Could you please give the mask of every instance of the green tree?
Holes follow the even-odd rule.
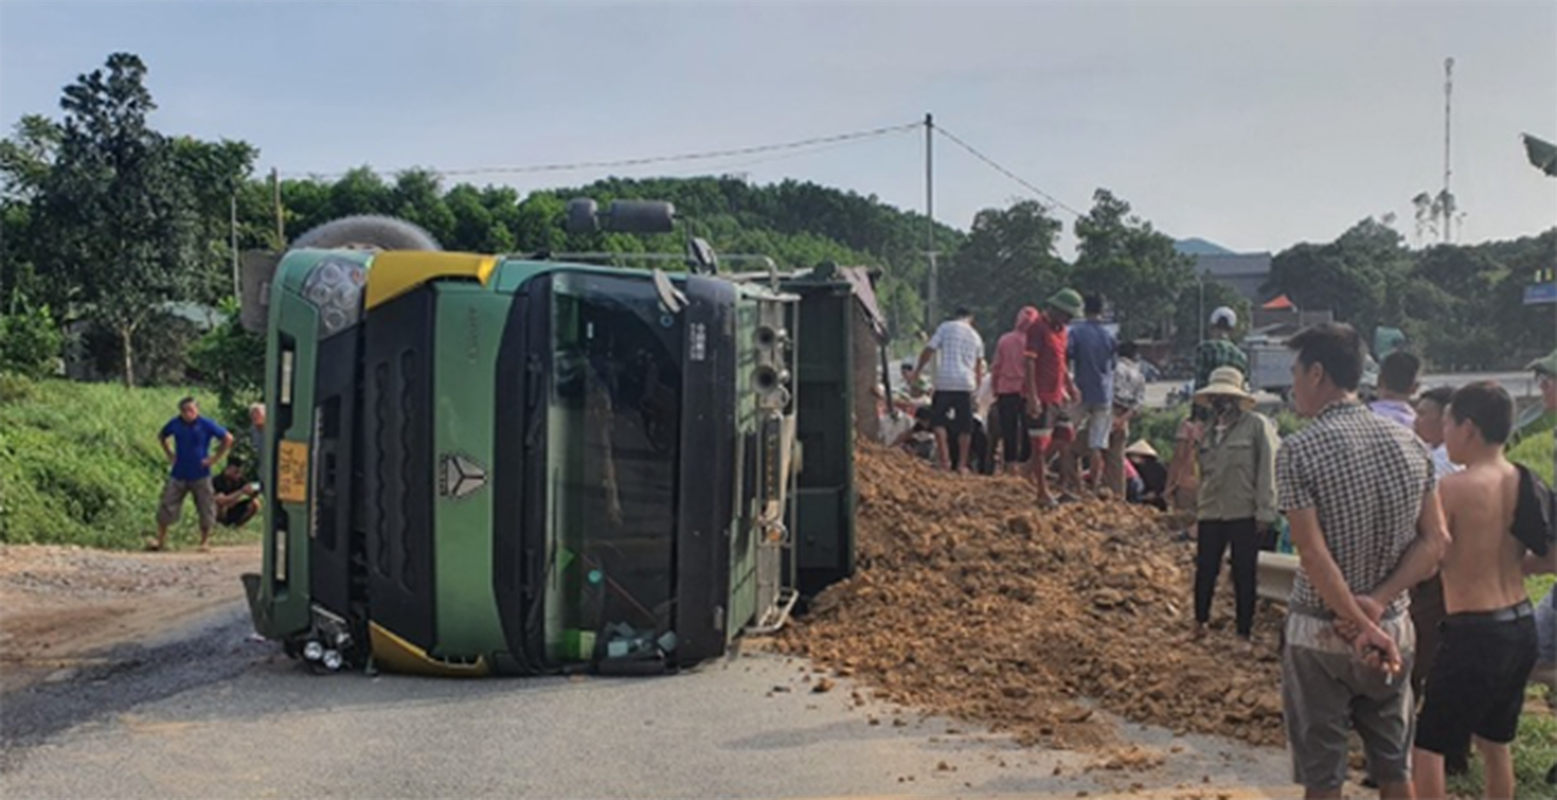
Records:
[[[60,127],[42,115],[26,115],[16,123],[12,136],[0,141],[0,311],[17,313],[24,302],[30,301],[46,305],[63,299],[58,286],[37,280],[31,249],[34,230],[31,204],[52,169],[62,135]]]
[[[1067,282],[1069,271],[1067,265],[1054,253],[1055,243],[1063,227],[1043,205],[1033,200],[1023,200],[1003,209],[984,209],[975,216],[970,233],[940,273],[940,288],[943,310],[948,313],[961,306],[974,312],[977,327],[988,343],[992,342],[1011,325],[1017,311],[1025,305],[1041,306],[1043,298]]]
[[[1332,311],[1337,320],[1351,324],[1367,338],[1377,325],[1400,324],[1404,319],[1403,292],[1411,263],[1410,253],[1404,249],[1401,235],[1382,220],[1367,218],[1356,224],[1328,245],[1298,244],[1279,253],[1273,258],[1271,274],[1263,289],[1269,294],[1285,294],[1304,309]],[[1390,294],[1392,286],[1397,294],[1393,300]]]
[[[24,116],[15,124],[12,136],[0,142],[0,198],[27,202],[35,196],[50,172],[63,135],[61,127],[43,115],[30,114]]]
[[[1072,279],[1076,288],[1083,292],[1102,295],[1111,303],[1123,338],[1155,337],[1165,332],[1182,300],[1185,292],[1198,292],[1192,258],[1177,251],[1172,238],[1155,230],[1151,224],[1131,214],[1131,205],[1101,187],[1094,193],[1094,204],[1089,213],[1075,222],[1074,228],[1078,241],[1078,254]]]
[[[36,240],[33,248],[40,278],[69,286],[71,301],[118,338],[121,348],[123,380],[127,386],[135,385],[135,336],[163,303],[186,296],[197,261],[201,226],[170,142],[147,126],[147,116],[156,106],[144,82],[147,69],[139,57],[124,52],[109,55],[105,67],[83,75],[64,89],[62,135],[57,156],[33,201],[33,224],[49,234]]]
[[[193,295],[188,298],[211,304],[237,291],[231,266],[233,262],[231,216],[232,207],[248,182],[258,150],[246,142],[223,139],[217,142],[205,142],[186,135],[167,140],[179,179],[185,183],[185,199],[198,219],[200,240],[196,265],[199,269],[192,282]]]

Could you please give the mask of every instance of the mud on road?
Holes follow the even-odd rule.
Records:
[[[55,546],[0,546],[0,693],[7,694],[44,682],[64,682],[84,670],[104,665],[103,651],[124,643],[156,643],[172,632],[210,621],[243,597],[239,574],[257,569],[260,561],[259,544],[216,548],[209,552],[124,553]]]

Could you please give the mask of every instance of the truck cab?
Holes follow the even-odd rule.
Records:
[[[625,673],[662,672],[721,656],[745,628],[777,625],[795,603],[793,571],[796,304],[793,295],[712,275],[617,268],[543,258],[421,251],[304,249],[287,252],[271,280],[267,344],[266,518],[263,564],[244,580],[256,629],[299,657],[331,669],[357,664],[439,675],[529,674],[577,670]]]

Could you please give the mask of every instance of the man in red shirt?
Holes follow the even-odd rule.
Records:
[[[1035,426],[1029,432],[1032,442],[1032,471],[1039,506],[1052,509],[1056,504],[1048,489],[1047,468],[1056,419],[1061,408],[1078,394],[1066,363],[1068,323],[1083,312],[1082,298],[1074,289],[1062,289],[1049,298],[1046,309],[1029,328],[1026,351],[1027,367],[1024,393],[1029,415],[1035,420]]]

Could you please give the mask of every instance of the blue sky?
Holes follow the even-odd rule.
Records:
[[[913,122],[933,111],[937,122],[1069,206],[1086,209],[1095,187],[1108,186],[1159,228],[1179,237],[1200,236],[1239,250],[1278,250],[1300,241],[1329,241],[1359,218],[1394,211],[1412,237],[1410,197],[1441,186],[1444,56],[1456,58],[1453,166],[1465,242],[1514,237],[1557,225],[1557,183],[1527,165],[1517,135],[1526,131],[1557,141],[1557,2],[1315,3],[1148,2],[1040,3],[757,3],[267,2],[93,2],[0,0],[0,121],[9,126],[24,113],[56,114],[59,89],[118,49],[135,52],[148,62],[150,87],[160,107],[152,123],[165,132],[247,140],[261,148],[260,166],[287,174],[334,173],[365,163],[386,170],[420,165],[445,170],[623,158],[742,147]],[[761,183],[792,177],[872,194],[894,205],[923,210],[923,135],[908,133],[795,153],[614,170],[624,176],[742,173]],[[1022,187],[937,138],[936,219],[966,229],[976,211],[1029,195]],[[527,189],[587,183],[607,170],[473,178]]]

